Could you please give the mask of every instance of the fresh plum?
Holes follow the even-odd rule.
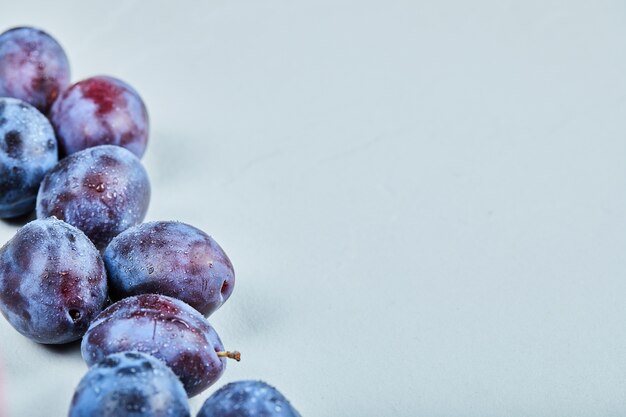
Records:
[[[197,417],[299,417],[301,416],[293,407],[287,399],[274,387],[262,381],[249,380],[233,382],[226,385],[218,390],[206,400],[198,414]]]
[[[68,59],[63,49],[57,41],[44,31],[31,27],[17,27],[0,34],[0,96],[17,98],[29,103],[42,112],[47,113],[51,105],[61,92],[70,84],[70,71]]]
[[[123,299],[113,304],[103,311],[93,322],[86,333],[81,346],[82,356],[88,365],[93,365],[112,353],[126,351],[138,351],[150,354],[164,361],[180,379],[189,395],[196,395],[214,383],[222,374],[226,365],[226,357],[238,357],[238,355],[225,351],[219,336],[202,315],[184,302],[167,296],[152,294],[144,294]]]
[[[107,144],[121,146],[129,150],[139,158],[143,156],[147,145],[149,123],[147,110],[138,93],[130,86],[124,82],[115,78],[106,76],[97,76],[77,82],[64,91],[54,104],[50,112],[50,118],[56,131],[62,156],[71,154],[90,147]]]
[[[167,295],[184,301],[206,316],[218,309],[230,296],[233,290],[235,279],[233,267],[228,257],[220,246],[212,238],[202,231],[185,223],[169,221],[158,221],[137,225],[126,230],[114,238],[103,253],[104,262],[107,269],[112,297],[116,299],[146,293],[155,293]]]
[[[90,323],[103,309],[107,298],[107,284],[104,266],[98,250],[80,230],[55,218],[35,220],[20,228],[14,237],[0,249],[0,311],[14,328],[27,337],[39,343],[54,344],[66,343],[79,339],[86,331]]]
[[[21,100],[10,98],[0,98],[0,218],[8,218],[26,214],[34,209],[38,188],[44,176],[57,162],[57,144],[52,127],[46,118],[35,108]]]
[[[70,408],[69,417],[189,417],[190,413],[187,395],[180,381],[172,371],[161,361],[149,355],[137,352],[122,352],[109,355],[92,367],[82,379],[75,391]]]
[[[147,174],[140,162],[130,151],[117,146],[104,145],[84,150],[66,157],[50,170],[43,180],[38,193],[36,206],[38,218],[55,216],[79,228],[93,241],[97,248],[104,249],[111,239],[128,228],[141,222],[146,214],[150,198],[150,186]]]

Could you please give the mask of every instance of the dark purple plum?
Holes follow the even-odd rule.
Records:
[[[57,162],[57,144],[52,127],[44,115],[30,105],[20,100],[11,98],[0,98],[0,218],[6,218],[15,217],[32,211],[35,207],[36,196],[40,183],[44,176]]]
[[[92,367],[82,379],[76,389],[70,406],[69,417],[190,417],[190,412],[187,395],[180,381],[172,371],[161,361],[149,355],[137,352],[121,352],[107,356],[100,362]]]
[[[104,265],[98,251],[85,235],[75,227],[54,218],[33,220],[18,230],[15,236],[0,249],[0,310],[14,328],[27,337],[39,343],[60,344],[77,340],[84,334],[91,322],[103,309],[107,298],[107,283]]]
[[[57,134],[61,155],[68,155],[90,147],[107,144],[121,146],[131,151],[140,159],[144,153],[147,145],[149,124],[147,110],[142,100],[138,94],[132,87],[120,80],[106,76],[97,76],[77,82],[63,92],[50,111],[50,118]]]
[[[38,29],[30,27],[17,27],[0,34],[0,96],[17,98],[29,103],[44,113],[47,113],[51,105],[61,92],[70,84],[70,71],[68,59],[63,49],[57,41],[48,34]]]
[[[123,299],[111,305],[94,320],[86,333],[81,346],[82,355],[88,365],[95,364],[111,353],[126,351],[138,351],[150,354],[164,361],[180,379],[189,395],[196,395],[214,383],[222,374],[226,365],[226,357],[238,356],[224,351],[223,344],[215,331],[201,314],[184,302],[167,296],[152,294],[144,294]]]
[[[36,209],[38,218],[55,216],[79,228],[93,241],[97,248],[104,249],[113,237],[130,227],[141,222],[146,214],[150,198],[150,186],[147,174],[140,162],[132,153],[123,148],[110,145],[104,145],[84,150],[62,159],[43,179],[37,197]]]
[[[230,296],[234,288],[235,278],[232,264],[223,250],[212,238],[202,231],[185,223],[169,221],[156,221],[131,227],[114,238],[104,252],[103,256],[109,279],[111,295],[115,300],[133,295],[152,293],[167,295],[184,301],[206,316],[218,309]]]
[[[239,381],[230,383],[222,387],[208,398],[197,415],[198,417],[300,417],[300,415],[283,395],[274,387],[262,381],[251,381]]]

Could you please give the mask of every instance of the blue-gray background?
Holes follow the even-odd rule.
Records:
[[[153,197],[147,219],[174,219],[191,223],[213,235],[229,254],[238,273],[235,291],[229,302],[211,318],[226,345],[243,351],[243,362],[230,364],[218,386],[235,379],[262,378],[279,387],[306,416],[569,416],[614,416],[626,414],[626,4],[622,1],[213,0],[209,1],[0,1],[0,30],[23,23],[41,26],[60,40],[70,56],[74,81],[95,74],[111,74],[132,83],[143,96],[151,114],[151,139],[144,161],[153,183]],[[23,339],[2,319],[0,323],[0,352],[8,417],[65,416],[74,387],[86,370],[76,349],[49,350]],[[17,227],[1,223],[0,240],[9,240]],[[191,401],[195,411],[215,387]]]

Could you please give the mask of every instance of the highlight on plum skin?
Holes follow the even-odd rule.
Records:
[[[235,282],[235,277],[232,263],[224,251],[215,240],[202,231],[185,223],[170,221],[157,221],[142,224],[129,228],[114,238],[104,252],[103,256],[109,279],[112,298],[117,299],[145,293],[157,293],[177,298],[189,304],[205,316],[209,315],[219,308],[232,294]]]
[[[57,144],[52,127],[44,115],[35,108],[21,100],[10,98],[0,98],[0,218],[11,218],[31,212],[34,208],[39,185],[44,176],[57,162]]]
[[[81,231],[70,225],[54,218],[33,220],[18,230],[15,236],[0,249],[0,310],[7,320],[17,331],[36,342],[48,344],[58,344],[67,343],[79,339],[86,331],[90,323],[104,308],[107,297],[107,285],[105,269],[98,250]]]
[[[100,145],[116,145],[126,148],[139,158],[143,156],[147,145],[149,129],[149,121],[146,106],[137,92],[128,84],[118,79],[107,76],[96,76],[77,82],[64,91],[51,108],[50,117],[58,138],[61,156],[69,155],[87,148]]]
[[[225,370],[227,358],[239,359],[238,353],[225,351],[219,336],[204,317],[189,305],[181,301],[167,296],[152,294],[144,294],[123,299],[113,304],[106,309],[94,320],[83,338],[81,346],[82,356],[89,366],[101,361],[108,354],[125,351],[138,351],[150,354],[166,363],[181,380],[189,396],[197,395],[218,380]]]
[[[54,216],[69,223],[83,231],[92,241],[98,249],[104,249],[112,238],[128,228],[141,222],[145,217],[150,199],[150,186],[147,174],[140,161],[130,151],[117,146],[104,145],[84,150],[62,159],[43,179],[37,197],[36,209],[38,218]]]
[[[32,105],[45,114],[59,94],[70,84],[70,70],[68,58],[60,44],[46,32],[32,27],[16,27],[0,34],[0,96],[17,98]]]
[[[138,352],[122,352],[109,355],[89,369],[87,373],[81,380],[73,396],[68,417],[119,417],[123,416],[144,417],[190,417],[190,412],[188,398],[181,382],[171,370],[161,361],[149,355]]]

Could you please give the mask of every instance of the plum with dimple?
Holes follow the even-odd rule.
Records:
[[[147,147],[149,123],[147,109],[138,93],[128,84],[116,78],[105,76],[96,76],[77,82],[64,91],[51,108],[50,118],[57,134],[61,156],[68,155],[87,148],[100,145],[115,145],[124,147],[141,159]]]
[[[29,103],[44,113],[47,113],[50,107],[59,94],[70,84],[70,73],[69,62],[63,49],[57,41],[44,31],[31,27],[17,27],[0,34],[0,97],[13,97]]]
[[[13,327],[22,334],[39,343],[54,344],[66,343],[79,339],[86,331],[90,323],[103,309],[107,298],[107,285],[105,269],[98,250],[80,230],[55,218],[34,220],[20,228],[14,237],[0,249],[0,310]]]
[[[46,117],[35,108],[21,100],[10,98],[0,98],[0,218],[9,218],[28,213],[35,208],[36,195],[41,181],[46,173],[57,163],[57,143],[52,127]]]
[[[70,406],[69,417],[190,417],[189,405],[186,393],[181,383],[174,373],[161,361],[149,355],[137,352],[120,352],[108,356],[92,367],[82,379],[76,389]]]
[[[287,399],[274,387],[262,381],[249,380],[233,382],[226,385],[218,390],[206,400],[198,414],[197,417],[299,417],[301,416],[293,407]]]
[[[102,145],[78,152],[63,159],[49,171],[42,181],[37,197],[36,209],[38,218],[54,216],[71,224],[80,229],[93,241],[97,248],[102,249],[118,234],[130,227],[140,223],[146,215],[150,198],[150,186],[147,174],[140,162],[131,152],[121,147],[110,145]]]
[[[114,238],[103,253],[103,258],[107,269],[112,297],[118,299],[144,293],[155,293],[167,295],[184,301],[206,316],[218,309],[231,295],[234,287],[235,279],[233,267],[228,257],[220,246],[212,238],[202,231],[185,223],[169,221],[156,221],[142,224],[129,228]]]
[[[81,348],[82,356],[88,365],[93,365],[112,353],[126,351],[138,351],[150,354],[165,362],[180,379],[189,395],[196,395],[214,383],[222,374],[226,365],[226,356],[231,357],[230,352],[224,352],[223,344],[215,331],[203,316],[189,305],[181,301],[167,296],[152,294],[144,294],[123,299],[113,304],[106,309],[94,320],[83,338]]]

